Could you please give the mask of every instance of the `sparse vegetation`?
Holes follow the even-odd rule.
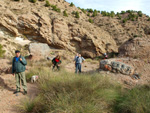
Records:
[[[78,10],[75,14],[76,19],[77,18],[81,18],[80,17]]]
[[[138,11],[138,14],[141,18],[143,14],[142,11]]]
[[[91,19],[88,20],[90,21],[88,22],[93,23],[93,20]]]
[[[97,12],[98,14],[97,10],[94,10],[92,17],[93,15],[93,17],[97,16]]]
[[[32,3],[36,3],[37,0],[28,0]]]
[[[61,11],[61,9],[59,7],[58,9],[56,5],[51,5],[52,9],[53,10],[60,13]]]
[[[46,7],[50,7],[51,6],[48,0],[46,0],[46,4],[45,5]]]
[[[5,50],[3,50],[3,47],[0,43],[0,57],[4,57],[3,56],[5,52]]]
[[[63,12],[63,16],[69,17],[68,16],[67,11],[65,9]]]
[[[123,19],[123,23],[126,23],[127,21],[127,19]]]
[[[70,7],[73,7],[74,6],[73,2],[71,2]]]

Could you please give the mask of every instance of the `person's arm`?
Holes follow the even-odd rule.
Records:
[[[12,64],[12,73],[14,76],[15,71],[14,73],[14,59],[13,57]]]
[[[23,57],[21,57],[20,60],[21,61],[23,65],[27,65],[27,62],[25,58]]]
[[[82,56],[82,60],[84,63],[85,60]]]

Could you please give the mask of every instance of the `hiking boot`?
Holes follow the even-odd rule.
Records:
[[[27,95],[27,91],[24,91],[23,95]]]
[[[13,95],[14,94],[16,94],[20,92],[21,91],[14,91]]]
[[[16,91],[12,94],[16,94],[16,96],[20,96],[19,95],[18,93],[21,91]]]

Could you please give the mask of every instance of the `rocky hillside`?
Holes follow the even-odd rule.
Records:
[[[0,37],[3,42],[5,40],[11,42],[10,44],[2,42],[4,49],[9,51],[10,55],[15,48],[22,48],[13,46],[18,42],[14,41],[16,37],[25,39],[32,42],[33,41],[47,43],[51,48],[62,49],[68,50],[72,52],[81,52],[83,56],[92,58],[100,55],[106,52],[110,53],[114,52],[118,52],[118,47],[128,40],[135,37],[141,37],[149,38],[150,34],[149,29],[150,21],[147,20],[150,18],[145,15],[141,16],[135,20],[131,20],[127,19],[132,13],[123,13],[112,16],[107,16],[102,13],[100,14],[99,12],[90,10],[86,10],[75,7],[72,3],[71,5],[67,2],[63,0],[31,0],[4,0],[0,2]],[[27,43],[23,42],[18,45],[24,47]],[[137,13],[134,15],[138,15]]]

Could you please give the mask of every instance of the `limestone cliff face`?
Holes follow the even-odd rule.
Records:
[[[54,11],[50,8],[49,7],[45,7],[45,2],[38,1],[34,4],[27,1],[29,0],[21,0],[20,2],[16,2],[12,0],[3,0],[5,1],[0,1],[0,28],[2,28],[13,37],[21,36],[26,37],[30,40],[32,41],[36,41],[45,43],[49,44],[50,47],[52,47],[60,49],[65,49],[74,52],[78,52],[82,53],[83,56],[90,57],[94,57],[102,54],[106,52],[117,52],[118,48],[115,41],[110,35],[108,32],[95,25],[88,22],[87,16],[78,9],[79,8],[74,7],[70,7],[68,2],[57,0],[50,1],[50,3],[56,5],[61,9],[61,13],[58,13]],[[80,13],[80,19],[77,19],[72,16],[72,11],[79,11]],[[68,17],[64,17],[62,13],[66,8],[68,11]]]

